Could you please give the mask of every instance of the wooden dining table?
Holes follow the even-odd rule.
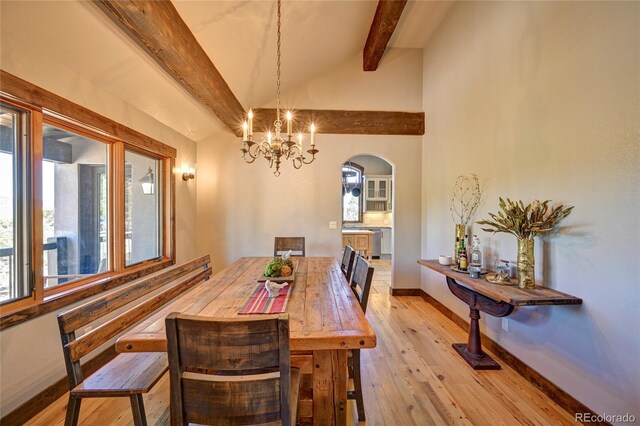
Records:
[[[290,297],[285,312],[289,314],[290,332],[291,365],[301,369],[302,381],[298,411],[299,423],[319,425],[346,424],[347,386],[348,382],[347,365],[348,350],[376,347],[376,337],[347,282],[335,258],[327,257],[301,257],[294,259],[296,266]],[[240,317],[239,313],[259,284],[258,280],[271,257],[243,257],[192,289],[180,296],[121,336],[116,343],[116,351],[121,352],[159,352],[168,350],[165,329],[165,317],[172,312],[211,317]]]

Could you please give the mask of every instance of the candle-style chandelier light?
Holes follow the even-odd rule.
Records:
[[[281,161],[291,159],[295,169],[301,168],[303,164],[309,164],[313,162],[318,151],[315,147],[315,123],[310,123],[310,148],[305,152],[310,155],[306,157],[303,148],[303,133],[299,132],[296,141],[292,140],[292,121],[293,117],[291,111],[286,111],[286,137],[281,134],[282,125],[280,105],[281,45],[281,0],[277,0],[277,86],[275,130],[273,134],[270,129],[265,137],[260,137],[260,142],[253,142],[253,111],[249,110],[247,120],[243,124],[243,144],[242,151],[244,160],[248,163],[253,163],[260,155],[267,160],[271,169],[275,165],[274,175],[279,177]]]

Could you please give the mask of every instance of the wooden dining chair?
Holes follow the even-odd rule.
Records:
[[[374,269],[366,259],[358,255],[355,262],[355,266],[351,282],[351,288],[358,300],[364,314],[366,310],[374,272]],[[362,391],[360,361],[360,349],[354,349],[349,352],[348,365],[349,378],[352,378],[354,382],[354,390],[347,393],[348,399],[355,399],[356,405],[359,421],[365,421],[365,415]]]
[[[274,256],[279,256],[285,253],[290,250],[292,251],[291,256],[300,257],[305,257],[305,237],[275,237],[274,244]]]
[[[346,245],[344,249],[343,256],[341,262],[340,267],[348,282],[350,281],[356,254],[352,247],[350,245]]]
[[[172,313],[166,319],[170,382],[170,406],[171,426],[193,423],[213,425],[252,424],[279,422],[286,426],[295,425],[300,381],[300,370],[290,367],[289,322],[287,314],[261,316],[257,318],[208,318]]]

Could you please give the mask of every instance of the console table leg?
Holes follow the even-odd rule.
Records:
[[[479,327],[480,311],[487,313],[493,316],[500,317],[508,316],[513,310],[514,306],[501,301],[496,301],[474,291],[459,284],[447,275],[446,280],[449,288],[452,293],[461,300],[468,304],[470,311],[470,322],[468,344],[458,343],[452,345],[457,352],[465,359],[473,369],[480,370],[496,370],[501,369],[500,365],[489,356],[482,351],[480,328]]]
[[[474,370],[496,370],[501,369],[501,366],[489,356],[482,351],[481,339],[479,323],[480,315],[479,311],[476,307],[477,297],[476,293],[471,293],[469,302],[470,311],[469,315],[470,319],[469,335],[467,344],[459,343],[452,344],[453,347]]]
[[[470,308],[470,327],[467,348],[468,353],[473,356],[480,357],[484,355],[482,351],[481,344],[481,338],[480,334],[479,325],[480,314],[478,309]]]

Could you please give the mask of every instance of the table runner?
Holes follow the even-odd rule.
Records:
[[[264,283],[259,283],[256,289],[249,298],[247,302],[239,312],[240,315],[255,314],[273,314],[285,312],[289,299],[293,283],[284,287],[279,290],[279,296],[272,298],[269,297],[269,292],[265,287]]]

